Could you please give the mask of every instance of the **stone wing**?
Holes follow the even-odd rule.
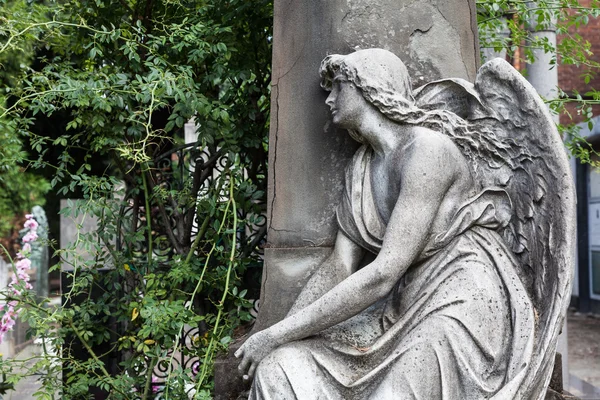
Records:
[[[547,386],[551,374],[556,343],[570,299],[573,270],[576,232],[576,196],[565,147],[548,110],[532,86],[511,66],[503,60],[495,59],[483,65],[479,71],[475,84],[475,89],[485,107],[493,111],[493,118],[489,123],[494,125],[492,131],[502,136],[502,141],[513,144],[502,152],[511,158],[507,162],[510,171],[499,169],[490,171],[490,178],[504,186],[513,203],[513,217],[508,227],[502,232],[505,239],[516,255],[522,268],[521,274],[528,288],[536,310],[537,329],[534,353],[538,355],[529,367],[528,382],[524,382],[522,389],[523,398],[541,398],[546,392],[538,392]],[[486,123],[484,118],[477,123]]]
[[[467,138],[453,137],[471,164],[476,178],[483,187],[501,188],[508,193],[512,203],[513,213],[509,225],[500,232],[520,263],[519,274],[528,290],[535,307],[537,325],[534,352],[535,356],[520,390],[518,398],[537,399],[543,397],[552,370],[554,351],[570,298],[576,233],[575,222],[575,191],[565,148],[551,116],[535,90],[512,66],[502,59],[494,59],[480,67],[475,84],[456,79],[433,82],[414,91],[417,106],[424,109],[442,108],[452,112],[467,121],[477,134]]]

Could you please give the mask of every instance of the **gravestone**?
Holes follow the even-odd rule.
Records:
[[[345,166],[358,146],[346,133],[331,124],[327,107],[323,106],[327,94],[319,87],[318,67],[324,56],[335,53],[346,54],[355,50],[376,47],[390,50],[404,61],[416,87],[433,80],[452,77],[474,80],[479,61],[475,2],[458,0],[435,1],[379,0],[329,1],[317,2],[309,0],[278,1],[274,1],[274,23],[270,142],[269,156],[268,231],[259,314],[254,331],[266,328],[284,317],[314,269],[331,251],[337,229],[334,215],[341,193]]]
[[[76,296],[70,296],[74,273],[77,269],[86,268],[82,263],[94,260],[94,254],[81,245],[74,247],[78,242],[79,235],[92,234],[98,231],[99,227],[98,220],[95,216],[84,213],[79,214],[63,212],[60,216],[60,248],[70,250],[62,255],[61,270],[61,289],[63,306],[67,304],[71,305],[83,302],[88,298],[88,294],[80,294]],[[90,355],[81,342],[73,335],[66,337],[62,350],[67,360],[70,357],[84,363],[90,359]],[[118,370],[119,355],[115,348],[111,348],[110,343],[106,342],[92,347],[95,353],[103,355],[100,357],[110,374],[116,374]],[[89,293],[90,298],[95,300],[101,297],[106,290],[101,282],[92,286]],[[90,394],[94,399],[101,400],[109,398],[109,392],[93,386],[90,390]],[[64,199],[59,202],[61,210],[76,208],[78,202],[86,201],[79,199]],[[114,267],[110,265],[97,268],[98,273],[102,275]],[[113,330],[118,331],[117,323],[111,319],[110,323]],[[69,385],[68,374],[64,373],[63,380],[65,385]],[[65,361],[65,369],[69,369],[69,362]]]
[[[32,268],[35,272],[35,281],[34,286],[37,296],[41,298],[48,296],[48,272],[50,259],[48,246],[47,242],[48,238],[48,220],[45,212],[43,208],[39,206],[34,206],[32,210],[32,214],[39,225],[37,231],[39,239],[32,244],[31,254],[30,258],[32,263]]]

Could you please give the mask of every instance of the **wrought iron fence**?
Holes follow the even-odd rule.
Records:
[[[200,148],[196,142],[172,148],[154,158],[153,167],[150,176],[150,189],[155,193],[175,191],[190,197],[188,203],[175,200],[167,200],[162,208],[157,206],[151,209],[152,242],[152,257],[157,270],[166,269],[173,257],[188,251],[202,223],[196,214],[196,200],[208,196],[218,180],[229,179],[224,172],[230,160],[218,149]],[[144,231],[147,226],[145,203],[138,191],[132,189],[125,196],[119,215],[117,250],[129,255],[131,259],[131,272],[124,277],[123,291],[131,291],[138,287],[140,275],[135,271],[146,267],[149,248],[148,241],[126,241],[125,232],[129,235]],[[166,355],[155,365],[153,373],[153,384],[158,389],[173,371],[189,370],[193,375],[197,373],[201,362],[196,354],[206,330],[206,326],[186,326],[179,340],[180,346],[166,350]],[[255,259],[257,263],[262,263],[262,246],[266,238],[266,202],[260,198],[253,201],[251,209],[238,208],[238,219],[245,222],[237,231],[237,246],[242,257]],[[255,174],[247,177],[264,185],[261,181],[265,176],[264,165],[245,174]],[[254,309],[252,314],[255,318],[259,302],[254,300]],[[139,374],[145,374],[146,365],[139,368]]]

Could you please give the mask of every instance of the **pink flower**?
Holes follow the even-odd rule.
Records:
[[[38,230],[36,229],[40,226],[39,225],[36,220],[32,218],[33,219],[29,219],[24,223],[24,227],[29,229],[32,230]]]
[[[8,306],[7,310],[0,320],[0,344],[4,339],[4,335],[14,327],[15,323],[15,318],[16,314],[14,311],[13,305],[14,301],[11,301]]]
[[[7,325],[12,322],[12,313],[8,312],[2,317],[1,321],[2,325]]]
[[[17,271],[17,276],[19,279],[27,281],[29,278],[29,276],[27,272],[22,270],[18,270],[20,271]]]
[[[25,243],[29,243],[34,241],[37,240],[38,236],[36,232],[32,230],[33,231],[29,231],[23,238],[22,241]]]
[[[24,243],[21,251],[17,253],[17,259],[21,259],[28,258],[30,255],[31,251],[31,247],[30,243]]]
[[[19,270],[30,269],[31,267],[31,260],[27,258],[22,258],[24,259],[19,260],[15,263],[15,267]]]
[[[29,283],[30,279],[28,272],[31,268],[31,261],[28,257],[31,252],[31,247],[30,243],[38,239],[37,230],[39,225],[31,213],[26,216],[27,220],[24,225],[29,231],[23,238],[23,246],[22,251],[17,254],[17,260],[15,264],[15,274],[12,275],[9,290],[16,296],[21,296],[21,291],[16,289],[15,286],[23,282],[26,290],[30,290],[34,287]],[[12,300],[6,306],[0,303],[0,312],[6,309],[0,320],[0,344],[4,340],[5,335],[8,331],[12,330],[16,322],[17,313],[15,310],[18,305],[18,301]]]

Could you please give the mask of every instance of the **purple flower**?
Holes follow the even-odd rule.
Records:
[[[160,389],[158,385],[155,384],[158,383],[158,378],[154,376],[152,376],[152,392],[155,393],[159,392]]]

